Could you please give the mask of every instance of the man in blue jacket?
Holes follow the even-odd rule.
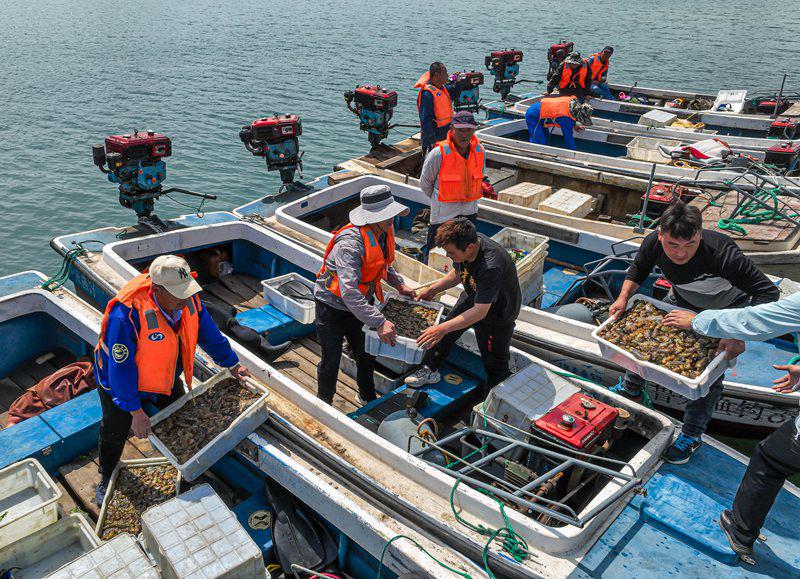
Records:
[[[196,346],[201,346],[219,366],[231,368],[234,375],[242,379],[250,373],[239,365],[237,356],[197,296],[202,289],[192,276],[189,265],[182,257],[166,255],[154,259],[148,273],[139,275],[125,285],[107,305],[95,354],[95,374],[102,410],[99,444],[99,471],[102,478],[96,489],[97,505],[102,504],[110,477],[121,455],[130,430],[139,438],[145,438],[151,431],[151,420],[142,408],[142,401],[146,399],[163,408],[179,398],[184,392],[180,377],[182,372],[187,386],[191,389]]]

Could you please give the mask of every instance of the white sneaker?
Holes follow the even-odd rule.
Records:
[[[441,374],[437,371],[433,371],[426,365],[421,367],[412,374],[405,378],[404,383],[411,388],[418,388],[428,384],[438,383],[441,379]]]

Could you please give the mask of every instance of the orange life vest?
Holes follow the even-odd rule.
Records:
[[[366,297],[372,292],[382,303],[383,297],[381,282],[388,278],[388,268],[393,263],[395,256],[395,243],[393,228],[388,232],[386,242],[387,255],[385,255],[376,236],[369,226],[360,226],[359,230],[365,247],[365,252],[362,258],[361,273],[361,281],[358,286],[359,291]],[[333,237],[328,244],[324,253],[322,267],[317,276],[319,279],[326,275],[325,288],[341,298],[342,296],[337,274],[327,269],[325,264],[328,257],[334,247],[337,236],[341,231],[356,227],[352,224],[348,224],[333,233]]]
[[[562,70],[562,75],[559,81],[559,89],[585,87],[586,85],[586,79],[588,72],[588,67],[585,62],[584,62],[576,72],[568,65],[564,64]]]
[[[469,154],[466,159],[459,154],[452,140],[452,131],[449,131],[446,140],[439,142],[438,146],[441,152],[442,162],[438,178],[438,200],[443,203],[454,202],[469,202],[479,200],[482,196],[482,190],[484,162],[484,149],[474,134],[469,145]]]
[[[540,102],[540,119],[545,120],[552,120],[564,116],[568,117],[575,120],[574,116],[570,113],[570,102],[578,98],[573,95],[570,96],[542,98]]]
[[[592,81],[599,82],[609,69],[609,61],[603,63],[600,58],[600,53],[595,53],[590,56],[590,58],[586,61],[589,66],[590,72],[590,77]]]
[[[100,335],[95,351],[95,360],[102,368],[102,358],[98,353],[102,349],[108,356],[118,360],[128,356],[127,348],[120,352],[112,345],[105,344],[105,336],[110,312],[118,302],[132,309],[130,316],[138,316],[139,322],[135,360],[138,371],[138,389],[142,392],[170,395],[174,384],[176,366],[180,355],[185,383],[191,385],[193,376],[194,360],[199,332],[199,313],[202,307],[198,296],[193,296],[182,311],[179,328],[176,335],[152,295],[152,281],[147,273],[140,275],[129,281],[107,305],[101,324]]]
[[[438,127],[443,127],[449,125],[453,115],[452,100],[447,88],[443,87],[439,89],[429,82],[431,73],[427,72],[422,75],[413,88],[419,89],[417,100],[417,106],[419,111],[423,91],[430,92],[433,97],[434,121]]]

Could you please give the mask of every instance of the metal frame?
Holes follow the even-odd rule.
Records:
[[[610,469],[591,462],[485,430],[473,428],[463,428],[435,442],[419,438],[427,446],[412,454],[440,470],[471,486],[488,491],[509,502],[552,518],[566,524],[582,528],[596,516],[623,498],[628,492],[641,485],[642,480],[637,476]],[[539,496],[531,491],[559,473],[573,466],[578,466],[617,481],[622,485],[589,511],[581,516],[564,503]],[[520,487],[481,468],[484,465],[506,454],[512,454],[521,450],[533,451],[555,460],[560,463],[530,482]],[[457,440],[460,442],[469,435],[475,435],[482,439],[502,443],[499,449],[488,453],[472,463],[454,454],[441,445]],[[438,451],[464,466],[458,470],[451,469],[424,458],[433,450]],[[485,482],[470,475],[476,472],[492,480],[495,484]],[[627,466],[635,473],[634,469],[627,463],[619,461],[611,461]],[[544,506],[540,503],[545,503],[550,506]]]

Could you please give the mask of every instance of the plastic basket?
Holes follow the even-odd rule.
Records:
[[[280,292],[277,288],[286,282],[293,281],[298,282],[309,288],[313,294],[314,282],[296,273],[290,273],[280,276],[262,281],[264,299],[276,308],[302,324],[312,324],[315,320],[315,305],[313,300],[309,302],[296,300]]]
[[[233,449],[268,418],[266,403],[268,392],[253,382],[247,381],[244,386],[249,390],[261,395],[254,403],[234,420],[232,424],[185,462],[181,464],[167,446],[152,433],[149,437],[151,442],[181,473],[182,477],[188,481],[192,481],[209,468],[216,462]],[[159,412],[151,418],[151,424],[154,426],[174,413],[195,398],[202,395],[217,383],[232,377],[228,370],[224,370],[209,380],[192,389],[166,408]]]
[[[46,576],[97,547],[100,543],[87,520],[83,515],[75,513],[58,520],[58,521],[14,542],[0,550],[0,568],[19,568],[13,572],[14,579],[38,579]]]
[[[366,352],[375,356],[381,356],[398,360],[411,364],[420,364],[424,356],[425,350],[417,345],[416,340],[410,338],[398,336],[394,346],[380,341],[376,330],[364,326],[365,338],[365,348]],[[377,307],[382,310],[391,298],[405,303],[419,304],[439,310],[434,324],[439,324],[443,313],[444,305],[436,302],[414,300],[407,297],[394,294],[387,296],[387,300]]]
[[[522,304],[530,304],[543,290],[543,280],[544,264],[548,249],[548,237],[525,232],[512,228],[503,228],[491,238],[507,250],[519,249],[529,252],[526,256],[515,264],[522,294]]]
[[[150,579],[158,579],[160,575],[154,565],[143,551],[141,547],[130,534],[121,534],[102,544],[98,547],[61,568],[54,573],[48,576],[48,579],[119,579],[123,578]]]
[[[0,548],[9,544],[55,522],[58,516],[57,503],[63,494],[38,461],[31,459],[25,459],[0,470]]]
[[[723,352],[718,354],[698,377],[692,379],[650,362],[637,359],[631,353],[600,337],[599,333],[614,320],[610,318],[592,332],[592,337],[597,341],[602,355],[605,359],[615,363],[637,374],[646,380],[660,385],[687,398],[694,400],[705,396],[708,392],[710,387],[726,370],[734,365],[735,361],[727,361]],[[649,302],[661,310],[668,311],[680,309],[670,304],[642,295],[634,295],[628,300],[626,311],[631,308],[634,302],[640,300]]]
[[[170,464],[170,461],[162,457],[152,458],[129,460],[120,460],[116,466],[110,478],[106,493],[101,508],[95,528],[95,531],[100,538],[106,516],[108,506],[113,496],[119,474],[122,469],[144,468],[149,467]],[[176,495],[180,493],[181,474],[179,470],[176,482]]]
[[[637,136],[628,143],[626,156],[630,159],[652,163],[659,163],[664,164],[668,163],[671,159],[663,154],[659,149],[659,144],[668,147],[678,147],[683,143],[679,140]]]

